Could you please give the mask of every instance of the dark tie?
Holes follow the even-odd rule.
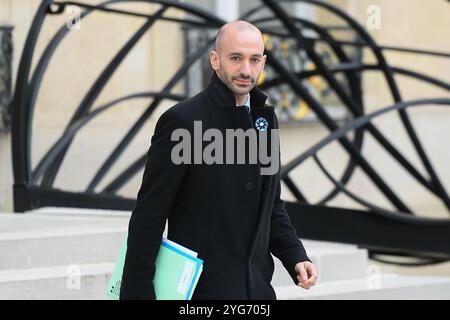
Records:
[[[250,113],[250,107],[246,105],[243,105],[238,107],[242,107],[246,109],[245,110],[249,113]]]
[[[253,123],[253,119],[251,114],[251,110],[249,106],[245,105],[241,105],[243,106],[239,106],[245,108],[245,109],[249,115],[249,118],[252,125],[252,127],[254,127]]]

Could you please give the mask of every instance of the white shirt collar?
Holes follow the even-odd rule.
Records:
[[[246,101],[243,105],[248,107],[249,109],[251,108],[250,101],[250,94],[247,94],[248,97]],[[238,106],[237,104],[236,106]]]

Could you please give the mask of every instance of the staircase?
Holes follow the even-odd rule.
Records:
[[[0,299],[105,299],[105,290],[127,228],[130,213],[126,211],[119,211],[61,208],[44,208],[23,214],[0,213]],[[401,276],[393,274],[381,274],[377,266],[370,264],[366,251],[351,245],[305,240],[304,244],[310,257],[319,269],[320,274],[318,284],[308,291],[295,286],[279,260],[275,259],[275,271],[272,282],[279,299],[450,299],[450,278]]]
[[[311,241],[303,241],[310,258],[319,270],[319,280],[316,285],[309,290],[305,290],[295,286],[279,260],[276,260],[276,267],[272,283],[275,289],[278,299],[283,300],[325,299],[330,300],[405,300],[418,299],[422,300],[433,299],[450,299],[450,277],[409,276],[381,273],[380,268],[368,260],[367,251],[362,249],[358,249],[357,246],[327,242]]]
[[[105,289],[107,284],[120,248],[121,243],[128,226],[129,212],[118,212],[114,211],[54,208],[47,208],[24,214],[0,214],[0,282],[0,299],[105,299]]]

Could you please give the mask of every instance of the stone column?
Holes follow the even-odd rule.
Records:
[[[12,203],[12,193],[13,177],[12,170],[11,147],[11,133],[0,133],[0,212],[10,212],[13,210]]]

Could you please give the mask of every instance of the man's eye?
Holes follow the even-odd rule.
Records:
[[[232,60],[236,61],[239,60],[239,57],[231,57],[231,61]]]
[[[252,61],[256,63],[259,63],[260,59],[256,58],[253,58]]]

